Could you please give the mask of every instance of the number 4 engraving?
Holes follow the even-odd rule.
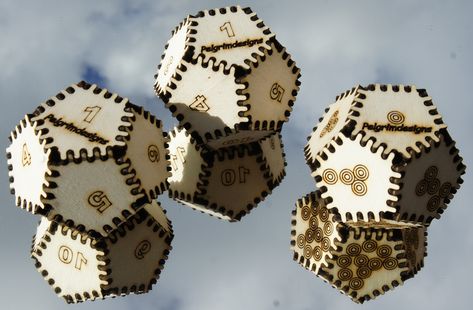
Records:
[[[230,37],[234,37],[235,35],[235,34],[232,27],[230,22],[226,21],[220,28],[220,31],[226,31],[229,38]]]
[[[91,123],[98,113],[99,113],[101,109],[102,108],[98,106],[94,106],[92,107],[86,107],[84,110],[84,112],[86,112],[89,114],[82,120],[88,123]]]
[[[23,167],[27,166],[31,164],[31,156],[28,149],[26,142],[24,145],[23,143],[22,154],[22,163]]]
[[[177,166],[178,158],[183,165],[186,161],[185,156],[185,149],[182,147],[177,147],[177,155],[173,154],[171,154],[171,159],[172,159],[171,163],[173,168],[173,170],[177,171],[178,169],[178,164]]]

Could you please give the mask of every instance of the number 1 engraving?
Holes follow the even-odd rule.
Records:
[[[226,21],[220,28],[220,31],[226,31],[229,38],[230,37],[234,37],[235,35],[235,34],[232,27],[230,22]]]
[[[86,112],[89,114],[82,120],[88,123],[91,123],[98,113],[100,112],[101,108],[102,107],[94,106],[92,107],[86,107],[84,110],[84,112]]]

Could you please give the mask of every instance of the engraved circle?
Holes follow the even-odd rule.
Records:
[[[323,172],[322,177],[324,181],[325,182],[329,185],[337,184],[338,178],[336,171],[330,168],[323,170]]]
[[[369,260],[368,256],[362,254],[360,255],[359,255],[354,258],[354,262],[357,267],[362,267],[367,265],[369,261]]]
[[[351,256],[358,256],[361,252],[362,249],[360,245],[355,243],[352,243],[348,245],[346,249],[346,253]]]
[[[340,173],[339,177],[343,184],[347,185],[351,185],[355,180],[355,178],[354,174],[351,170],[347,169],[343,169]]]
[[[303,254],[306,259],[310,259],[312,255],[312,247],[310,245],[306,245],[304,248]]]
[[[324,227],[323,228],[325,235],[326,235],[330,236],[333,232],[333,225],[332,223],[327,221],[327,222],[324,223]]]
[[[313,204],[312,208],[311,209],[311,213],[314,217],[315,216],[318,214],[320,207],[320,205],[318,201],[314,201]]]
[[[399,125],[403,123],[405,121],[405,117],[401,112],[397,111],[391,111],[387,114],[387,118],[389,122],[395,125]]]
[[[322,259],[323,253],[322,249],[318,246],[315,246],[313,250],[313,251],[312,255],[315,260],[320,261]]]
[[[324,237],[321,242],[321,246],[322,250],[327,251],[325,252],[329,251],[331,244],[330,239],[328,237]]]
[[[303,208],[302,206],[301,212],[301,216],[304,221],[310,220],[309,219],[309,218],[311,214],[311,212],[309,206],[304,206]]]
[[[338,278],[342,281],[346,281],[350,280],[353,276],[353,272],[349,269],[343,268],[338,271]]]
[[[367,240],[362,243],[362,248],[364,252],[370,253],[376,250],[377,246],[377,242],[375,240],[369,239],[371,240]]]
[[[318,225],[318,221],[316,216],[311,216],[309,222],[309,227],[314,230],[317,229]]]
[[[383,264],[383,262],[380,258],[376,257],[370,259],[367,266],[373,271],[377,270],[381,268]]]
[[[366,195],[368,189],[366,184],[362,181],[357,180],[355,181],[354,181],[351,187],[353,193],[358,196],[362,196]]]
[[[358,278],[352,278],[349,283],[349,287],[354,290],[358,290],[362,288],[364,285],[364,281],[362,279]]]
[[[368,179],[369,175],[369,171],[367,167],[363,165],[359,164],[361,165],[356,165],[353,170],[353,172],[355,176],[355,178],[361,181],[364,181]]]
[[[351,257],[345,254],[340,256],[339,256],[337,260],[337,265],[341,267],[341,268],[345,268],[351,265],[352,261]]]
[[[306,230],[305,235],[305,239],[307,243],[312,243],[314,240],[315,234],[314,230],[313,230],[309,228],[309,229]]]
[[[431,212],[435,212],[439,207],[440,203],[440,197],[437,195],[435,195],[431,197],[427,203],[427,210]]]
[[[431,195],[432,195],[436,194],[439,189],[441,184],[440,180],[436,178],[437,179],[435,179],[428,183],[427,192]]]
[[[433,180],[437,177],[438,173],[438,168],[435,166],[429,166],[431,167],[427,168],[424,174],[424,177],[427,182],[429,182]]]
[[[417,183],[415,190],[416,195],[419,196],[423,196],[427,191],[428,183],[424,178]]]
[[[392,270],[396,268],[397,268],[398,264],[397,259],[390,257],[389,257],[383,261],[383,267],[387,270]]]
[[[366,266],[361,266],[356,272],[357,276],[362,279],[364,279],[369,278],[371,274],[371,270],[370,268]]]
[[[314,238],[316,242],[321,242],[323,238],[323,232],[321,228],[319,227],[315,230],[314,234]]]
[[[303,249],[306,243],[305,236],[304,234],[299,234],[297,238],[297,246],[302,249],[302,247]]]
[[[378,247],[377,251],[377,255],[381,258],[385,258],[389,257],[392,253],[392,250],[390,246],[386,245],[382,245]]]
[[[329,218],[329,212],[327,208],[326,207],[322,207],[320,210],[319,214],[320,220],[324,221],[324,222],[328,220]]]
[[[446,198],[450,194],[452,186],[450,182],[444,182],[440,187],[438,193],[438,195],[442,198]]]

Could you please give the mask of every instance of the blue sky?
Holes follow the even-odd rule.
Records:
[[[150,294],[86,303],[70,307],[85,309],[157,309],[161,310],[214,309],[360,309],[357,305],[293,262],[290,247],[290,216],[295,200],[316,188],[305,163],[302,149],[311,130],[327,105],[340,93],[358,84],[385,83],[415,84],[420,88],[426,88],[443,117],[467,165],[472,157],[473,103],[470,95],[473,69],[473,24],[471,17],[473,3],[468,1],[263,1],[255,2],[243,1],[239,5],[252,7],[287,48],[302,71],[302,86],[289,123],[284,127],[283,138],[288,164],[286,177],[280,187],[240,223],[227,223],[183,207],[164,197],[159,199],[167,210],[175,230],[174,248],[158,283]],[[153,93],[153,76],[171,31],[185,16],[207,8],[220,7],[236,3],[227,1],[0,1],[0,88],[2,112],[0,116],[0,146],[5,150],[9,132],[24,115],[68,85],[86,78],[126,97],[156,114],[169,129],[177,123]],[[469,193],[472,181],[468,169],[463,186],[440,221],[434,222],[429,230],[428,256],[420,273],[401,287],[363,306],[367,309],[390,309],[422,307],[433,309],[468,309],[472,273],[473,244]],[[29,256],[30,240],[35,231],[38,219],[14,207],[14,198],[9,193],[5,159],[0,180],[0,263],[2,309],[64,309],[64,302],[57,298],[35,269]]]

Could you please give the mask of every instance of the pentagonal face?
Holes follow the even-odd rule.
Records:
[[[172,239],[172,230],[162,226],[150,216],[141,214],[132,218],[125,223],[107,239],[107,245],[108,251],[106,255],[110,262],[106,267],[111,271],[109,275],[110,280],[108,285],[104,287],[104,291],[114,294],[122,294],[131,292],[138,293],[148,292],[157,279],[171,248],[170,243]],[[152,208],[161,208],[156,203]]]
[[[269,171],[273,186],[277,186],[282,180],[285,175],[285,168],[286,164],[284,151],[280,133],[276,133],[267,138],[263,139],[259,143],[262,153],[263,160],[266,167]]]
[[[358,88],[353,88],[338,96],[337,95],[336,101],[329,106],[320,121],[314,129],[313,133],[309,136],[307,145],[305,147],[305,154],[306,160],[314,171],[314,165],[317,160],[317,155],[320,155],[332,140],[336,138],[347,124],[349,120],[348,117],[352,112],[351,108],[355,101],[359,96]]]
[[[80,150],[85,150],[89,157],[93,157],[93,152],[95,148],[99,149],[102,155],[106,155],[106,148],[113,146],[123,146],[124,142],[119,140],[127,134],[121,129],[130,126],[129,122],[122,120],[133,115],[125,111],[126,99],[119,98],[117,94],[112,94],[103,89],[82,82],[76,85],[72,85],[62,92],[39,107],[33,121],[39,121],[38,129],[44,130],[44,137],[48,139],[48,147],[57,149],[61,158],[65,161],[68,152],[72,152],[75,158],[80,158]]]
[[[201,138],[205,137],[206,133],[213,135],[216,130],[223,132],[226,127],[233,129],[237,123],[248,121],[248,118],[239,115],[248,108],[239,104],[239,101],[245,100],[244,96],[237,94],[238,91],[244,88],[244,85],[236,83],[234,76],[234,68],[227,72],[223,70],[223,65],[215,66],[213,60],[204,66],[201,59],[196,64],[186,63],[186,71],[178,70],[179,80],[175,79],[176,88],[170,90],[168,98],[164,98],[167,107],[172,111],[175,116],[179,115],[181,125],[188,124],[186,127],[190,126],[190,130],[197,133]]]
[[[54,180],[58,187],[46,189],[54,197],[46,202],[53,208],[48,215],[48,219],[72,220],[75,225],[83,225],[86,230],[94,230],[105,236],[111,228],[116,227],[121,222],[125,221],[127,216],[131,216],[140,205],[134,203],[144,195],[136,193],[137,184],[132,182],[128,186],[127,181],[133,179],[133,174],[125,174],[122,170],[128,168],[128,164],[117,164],[114,159],[110,158],[106,160],[84,161],[55,167],[55,171],[59,174]]]
[[[188,44],[194,47],[194,59],[200,54],[204,55],[206,59],[215,58],[217,63],[224,62],[228,69],[231,65],[237,65],[248,69],[247,60],[255,60],[254,54],[262,55],[261,49],[269,49],[268,40],[275,35],[271,34],[268,27],[264,26],[262,21],[248,8],[243,9],[238,6],[218,9],[200,12],[195,18],[190,18],[194,22],[190,28],[196,33],[191,35],[194,40]]]
[[[205,163],[201,149],[195,145],[195,141],[190,136],[184,129],[176,128],[170,132],[169,151],[171,166],[171,175],[168,179],[169,185],[169,195],[172,197],[193,197],[198,190],[201,183],[201,177]]]
[[[395,208],[388,205],[386,201],[396,201],[397,197],[390,194],[390,190],[400,188],[391,182],[391,178],[399,178],[400,174],[392,171],[392,163],[394,154],[390,154],[385,160],[381,155],[382,147],[379,147],[375,153],[371,150],[372,140],[364,146],[360,145],[361,135],[357,136],[354,141],[340,134],[340,140],[342,144],[332,143],[334,149],[333,153],[328,153],[328,159],[319,158],[320,166],[312,175],[316,177],[318,187],[327,189],[321,196],[325,199],[330,197],[332,201],[326,206],[331,209],[336,208],[344,222],[349,214],[354,220],[361,219],[368,220],[371,213],[375,220],[380,220],[380,212],[396,212]]]
[[[169,140],[163,131],[160,120],[158,120],[148,112],[138,107],[134,107],[133,110],[135,117],[131,120],[132,128],[129,132],[128,139],[126,143],[127,149],[125,156],[130,162],[131,166],[135,171],[136,177],[139,181],[140,187],[150,199],[156,198],[160,194],[167,189],[166,179],[170,176],[169,168],[168,152],[166,145]]]
[[[282,46],[272,43],[272,49],[265,51],[264,57],[258,57],[258,62],[251,64],[249,73],[240,80],[248,86],[243,92],[248,98],[244,103],[250,108],[243,115],[251,117],[251,121],[250,128],[255,130],[276,130],[280,129],[283,123],[288,121],[299,87],[298,77],[300,76],[300,71]]]
[[[421,267],[423,258],[425,254],[425,228],[420,226],[408,226],[391,221],[377,224],[347,222],[349,232],[347,238],[340,242],[336,242],[339,247],[339,251],[335,251],[332,258],[327,261],[332,264],[333,268],[323,268],[324,277],[343,292],[351,297],[354,301],[359,302],[376,298],[379,294],[383,294],[386,288],[392,289],[414,274]],[[406,258],[406,246],[404,242],[406,233],[416,235],[418,239],[416,252],[419,257],[420,261],[415,260],[417,264],[409,264]],[[409,247],[410,256],[413,250],[410,242]]]
[[[320,196],[320,192],[316,191],[306,196],[296,202],[296,208],[293,214],[292,222],[291,243],[294,254],[294,259],[305,268],[312,271],[317,275],[322,266],[327,266],[327,258],[332,257],[332,253],[335,248],[334,240],[340,240],[340,236],[336,230],[337,223],[334,219],[334,215],[327,209],[323,199]]]
[[[433,218],[439,218],[456,191],[460,187],[461,177],[465,170],[464,166],[453,141],[442,134],[439,143],[432,143],[429,149],[422,151],[418,157],[414,157],[406,166],[402,168],[404,176],[402,180],[403,185],[400,191],[400,199],[398,204],[399,212],[396,219],[402,220],[417,221],[429,224]]]
[[[416,86],[388,85],[381,85],[377,84],[358,91],[363,95],[358,98],[361,105],[352,108],[359,113],[350,116],[356,123],[353,134],[364,132],[364,142],[373,137],[376,139],[374,146],[376,147],[382,144],[386,146],[384,153],[387,154],[394,150],[398,151],[407,158],[412,157],[408,149],[412,149],[419,153],[420,149],[416,143],[421,143],[428,148],[429,144],[428,139],[432,139],[438,142],[438,133],[440,129],[446,127],[426,91],[414,88]]]
[[[189,40],[189,27],[191,23],[190,19],[186,19],[174,30],[170,39],[167,44],[166,50],[161,61],[156,78],[155,87],[158,94],[166,94],[172,78],[181,64],[185,54],[188,48],[187,44]]]
[[[219,213],[229,216],[234,219],[238,220],[247,213],[261,200],[270,192],[268,181],[269,181],[265,175],[265,171],[261,169],[261,151],[248,145],[243,145],[235,148],[222,149],[214,154],[213,163],[209,165],[204,194],[197,196],[208,202],[207,207]]]
[[[45,278],[59,296],[64,298],[68,302],[73,302],[80,301],[84,299],[94,299],[97,297],[102,297],[101,286],[107,282],[99,278],[106,275],[103,267],[106,263],[98,259],[103,257],[103,252],[95,248],[90,239],[69,228],[48,221],[48,229],[38,231],[41,235],[37,234],[36,239],[39,239],[38,246],[34,247],[31,255],[35,259],[38,270]]]
[[[46,150],[45,141],[41,139],[41,134],[36,129],[36,123],[32,123],[26,117],[16,128],[11,135],[11,145],[6,149],[8,159],[10,183],[10,187],[15,196],[16,205],[30,212],[35,213],[44,207],[42,200],[46,195],[42,187],[47,185],[46,176],[51,173],[48,167],[48,162],[50,154],[50,150]]]

